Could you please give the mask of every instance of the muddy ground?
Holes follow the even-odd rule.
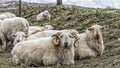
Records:
[[[54,6],[48,7],[50,6],[40,7],[35,7],[31,6],[34,8],[30,8],[22,10],[23,11],[22,14],[23,17],[27,18],[31,25],[36,25],[41,26],[46,24],[50,24],[56,28],[54,29],[76,29],[79,33],[84,32],[86,28],[94,24],[98,24],[106,27],[102,32],[105,46],[105,50],[103,55],[101,56],[79,60],[75,60],[75,64],[74,65],[64,66],[60,66],[60,68],[120,68],[120,39],[119,41],[120,35],[120,10],[118,9],[113,9],[109,8],[105,9],[95,9],[91,8],[75,7],[58,6]],[[24,68],[20,66],[12,66],[11,63],[11,56],[10,52],[8,52],[2,53],[1,51],[0,56],[0,68]],[[42,11],[42,10],[46,10],[50,11],[52,18],[50,21],[37,22],[35,21],[35,17],[38,13]],[[7,10],[7,11],[15,13],[17,16],[18,14],[18,10]],[[116,11],[114,12],[108,12],[110,11]],[[0,47],[1,50],[3,48],[1,47]],[[6,11],[2,11],[0,12],[4,12]],[[51,67],[50,65],[49,67]],[[54,68],[56,68],[55,66]]]

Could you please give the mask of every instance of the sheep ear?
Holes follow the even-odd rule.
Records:
[[[93,31],[95,29],[91,27],[88,28],[89,31]]]
[[[52,39],[53,44],[58,45],[60,41],[60,36],[61,32],[59,32],[57,33],[53,35],[52,34],[53,39],[53,41]]]

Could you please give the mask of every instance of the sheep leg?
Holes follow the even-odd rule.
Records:
[[[3,51],[7,51],[7,42],[8,40],[3,34],[2,39],[3,47]]]
[[[7,41],[4,41],[4,46],[3,44],[4,51],[7,51]]]
[[[25,66],[28,66],[26,67],[30,66],[31,61],[30,63],[29,58],[29,57],[25,59]]]

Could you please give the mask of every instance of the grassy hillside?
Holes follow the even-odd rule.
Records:
[[[82,68],[80,67],[87,68],[97,68],[95,67],[102,68],[119,68],[120,66],[120,41],[117,39],[120,38],[120,10],[116,9],[109,9],[111,8],[103,9],[95,9],[91,8],[75,7],[56,6],[46,7],[41,6],[43,7],[38,6],[40,7],[29,8],[24,10],[23,9],[22,16],[28,19],[31,24],[32,25],[36,25],[41,26],[46,24],[50,24],[56,28],[54,29],[76,29],[79,33],[84,32],[86,28],[94,24],[98,24],[104,26],[106,26],[106,29],[103,30],[103,36],[105,47],[105,51],[103,55],[103,56],[98,57],[94,58],[85,59],[81,60],[77,60],[75,61],[75,65],[65,66],[60,66],[62,67],[66,67],[70,68],[75,67]],[[5,67],[3,68],[11,67],[15,67],[10,65],[11,63],[10,59],[11,57],[10,53],[6,52],[7,53],[0,53],[0,67]],[[37,22],[35,20],[36,15],[43,10],[49,10],[52,17],[53,18],[49,21]],[[13,10],[9,11],[12,12],[18,15],[18,10]]]

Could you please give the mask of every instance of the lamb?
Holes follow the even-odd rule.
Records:
[[[39,26],[29,26],[29,35],[35,34],[35,33],[44,31],[44,28]]]
[[[27,36],[28,37],[24,32],[18,31],[19,32],[15,32],[17,33],[13,35],[15,38],[13,44],[14,45],[18,43],[19,42],[26,40]]]
[[[3,36],[2,35],[2,40],[4,44],[3,46],[5,51],[7,51],[7,47],[8,49],[7,44],[9,42],[13,43],[14,39],[13,35],[17,32],[20,31],[24,32],[27,36],[28,35],[29,25],[28,21],[25,19],[21,17],[16,17],[14,18],[4,19],[2,24],[1,25],[1,32]],[[12,47],[12,44],[11,45]]]
[[[42,12],[36,16],[36,20],[38,21],[49,20],[51,19],[50,13],[46,10]]]
[[[30,26],[29,29],[29,35],[36,34],[34,33],[45,31],[46,30],[50,30],[54,29],[54,27],[50,25],[46,25],[41,27],[39,26]]]
[[[78,39],[75,43],[75,55],[76,55],[75,59],[80,59],[88,57],[94,57],[103,55],[104,50],[105,48],[103,42],[102,34],[101,33],[101,29],[103,29],[103,27],[99,25],[94,25],[90,27],[83,33],[79,34],[78,33],[79,41]]]
[[[40,65],[42,64],[46,66],[51,65],[55,65],[60,63],[64,65],[64,64],[67,65],[74,64],[74,45],[73,45],[75,40],[78,38],[76,33],[73,31],[69,32],[58,32],[50,37],[47,37],[34,40],[30,40],[17,43],[11,52],[12,56],[13,56],[12,61],[13,59],[13,63],[18,64],[33,65],[41,66]]]
[[[12,18],[16,17],[16,15],[12,13],[11,13],[8,12],[4,13],[0,15],[0,19],[3,20],[8,18]]]
[[[34,34],[29,36],[27,39],[28,40],[32,40],[41,38],[45,37],[49,37],[57,33],[57,32],[61,32],[57,30],[45,30],[47,31],[38,32]]]
[[[49,37],[57,33],[58,32],[68,32],[73,31],[77,33],[78,33],[76,30],[72,29],[66,30],[68,29],[63,29],[65,30],[48,30],[40,32],[36,32],[38,33],[31,35],[26,39],[28,40],[32,40],[41,38],[45,37]]]
[[[45,29],[43,30],[53,30],[54,28],[54,27],[50,25],[46,25],[42,27]]]

